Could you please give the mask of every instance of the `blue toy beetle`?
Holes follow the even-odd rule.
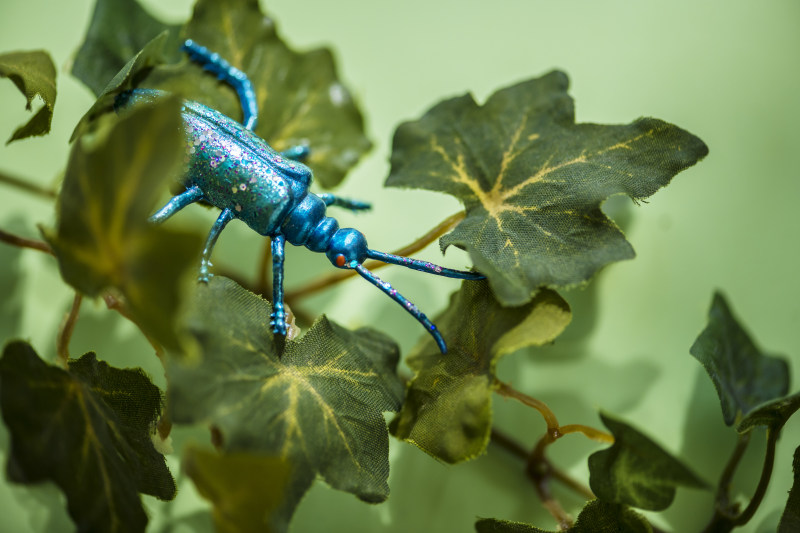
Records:
[[[354,270],[401,305],[431,333],[442,353],[446,353],[446,344],[436,327],[418,308],[385,282],[363,267],[362,263],[368,258],[446,277],[473,280],[485,278],[478,273],[445,268],[427,262],[369,249],[364,235],[355,229],[340,228],[336,219],[326,216],[326,207],[333,205],[355,210],[368,209],[368,204],[336,197],[331,194],[316,195],[308,191],[312,178],[312,171],[299,161],[308,154],[308,148],[302,146],[278,153],[252,131],[257,123],[257,104],[252,86],[246,74],[227,63],[223,58],[188,39],[181,48],[195,61],[233,87],[238,93],[244,116],[243,125],[200,103],[185,100],[181,111],[186,135],[186,174],[183,180],[186,190],[174,197],[149,219],[159,224],[186,206],[202,200],[222,209],[209,234],[202,255],[199,279],[205,282],[209,279],[210,256],[221,231],[234,218],[240,219],[258,233],[271,238],[273,269],[273,309],[270,324],[274,334],[286,335],[287,325],[283,301],[284,253],[285,242],[325,254],[335,267]],[[134,89],[119,94],[114,102],[116,111],[139,103],[156,101],[167,93],[150,89]]]

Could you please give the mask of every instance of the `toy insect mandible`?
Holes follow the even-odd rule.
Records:
[[[412,303],[385,282],[363,267],[363,262],[368,258],[446,277],[471,280],[484,279],[482,274],[446,268],[423,261],[369,249],[364,234],[352,228],[341,228],[334,218],[326,216],[327,206],[337,206],[353,210],[369,209],[369,204],[326,194],[317,195],[308,191],[312,178],[312,171],[301,162],[309,153],[308,147],[300,145],[279,154],[252,131],[257,123],[257,104],[252,86],[245,73],[232,66],[218,55],[188,39],[181,48],[189,57],[235,89],[239,97],[244,116],[242,125],[213,109],[194,101],[184,101],[181,112],[186,136],[187,164],[183,183],[187,189],[174,197],[149,219],[160,224],[186,206],[202,200],[222,209],[208,236],[202,253],[199,280],[206,282],[210,279],[210,256],[221,231],[234,218],[240,219],[258,233],[271,238],[273,277],[273,309],[269,326],[275,334],[286,335],[287,328],[283,286],[285,242],[325,254],[334,266],[344,269],[353,269],[399,304],[426,328],[433,337],[442,353],[446,353],[446,345],[435,325]],[[166,95],[163,91],[148,89],[133,89],[117,95],[114,106],[117,111],[137,103],[152,102]]]

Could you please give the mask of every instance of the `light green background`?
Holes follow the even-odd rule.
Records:
[[[460,207],[454,199],[433,193],[383,189],[392,134],[398,122],[416,118],[438,100],[470,91],[481,101],[497,88],[559,68],[570,74],[579,122],[623,123],[646,114],[670,121],[700,136],[710,147],[710,156],[640,207],[618,209],[638,259],[609,267],[586,291],[569,293],[577,317],[563,340],[547,350],[512,355],[500,364],[500,377],[552,406],[562,423],[599,424],[596,409],[609,410],[651,435],[714,483],[734,440],[722,423],[712,386],[687,351],[704,325],[713,290],[720,288],[763,348],[792,358],[794,383],[800,382],[800,301],[798,297],[798,220],[795,207],[800,191],[800,6],[796,0],[758,2],[677,0],[672,2],[499,0],[494,2],[344,0],[340,2],[276,0],[262,6],[277,19],[282,36],[296,49],[333,46],[343,78],[361,103],[375,148],[340,189],[340,193],[374,202],[374,212],[340,219],[365,231],[373,248],[390,250],[406,244]],[[541,508],[519,462],[496,447],[480,460],[456,467],[443,466],[411,446],[392,441],[391,499],[381,506],[370,506],[318,483],[299,506],[292,531],[470,531],[476,515],[526,521],[552,529],[556,525]],[[68,133],[93,100],[89,92],[67,74],[71,57],[85,33],[91,11],[91,1],[3,0],[0,10],[0,51],[46,48],[58,66],[58,98],[51,136],[0,147],[0,168],[46,185],[56,180],[66,161]],[[42,355],[53,357],[57,325],[72,299],[48,256],[1,246],[0,251],[0,334],[28,339]],[[352,281],[335,291],[311,299],[308,307],[349,326],[371,323],[397,337],[406,351],[420,334],[419,327],[388,299],[363,282]],[[131,326],[98,305],[86,304],[72,346],[74,356],[92,348],[114,365],[143,365],[160,384],[164,379],[155,357]],[[31,490],[2,483],[0,487],[0,531],[58,531],[71,529],[57,490],[50,486]],[[152,531],[191,531],[209,525],[204,505],[179,471],[177,455],[169,459],[181,487],[177,500],[168,506],[149,498]],[[772,531],[791,485],[791,455],[800,440],[800,419],[793,419],[779,444],[775,473],[765,503],[744,531]],[[37,224],[53,224],[51,204],[0,185],[0,227],[35,237]],[[385,276],[430,315],[435,315],[458,283],[395,269]],[[697,531],[709,517],[712,494],[680,489],[675,507],[658,518],[670,531]],[[261,243],[257,236],[234,224],[221,238],[215,263],[232,262],[252,273]],[[537,414],[502,399],[495,400],[497,426],[530,446],[545,427]],[[27,118],[22,97],[9,81],[0,79],[0,139]],[[579,476],[585,475],[585,456],[597,447],[574,434],[553,445],[553,458]],[[326,259],[299,249],[288,257],[288,284],[303,283]],[[152,12],[174,23],[187,18],[191,1],[149,2]],[[761,452],[756,445],[734,491],[749,496],[755,484]],[[460,268],[469,261],[455,249],[443,260],[434,245],[419,256]],[[200,428],[175,431],[175,445],[207,437]],[[210,225],[213,214],[199,211],[184,215],[181,224]],[[563,503],[574,512],[583,502],[559,490]],[[0,428],[0,455],[7,453],[8,435]]]

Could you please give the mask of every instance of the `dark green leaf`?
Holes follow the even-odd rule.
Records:
[[[385,500],[388,493],[388,433],[381,412],[398,410],[402,400],[402,385],[395,370],[399,355],[396,345],[384,335],[366,328],[351,332],[321,317],[301,339],[286,341],[284,350],[269,329],[270,304],[225,278],[214,277],[208,285],[198,285],[187,319],[188,328],[200,345],[203,360],[197,365],[176,361],[168,366],[170,404],[176,423],[207,423],[215,428],[226,452],[245,451],[276,455],[293,465],[292,483],[287,492],[284,512],[287,518],[317,473],[335,488],[353,493],[363,500],[374,502]]]
[[[767,427],[774,431],[780,431],[788,420],[800,407],[800,392],[793,395],[768,402],[755,408],[742,418],[736,428],[737,432],[742,433],[749,431],[754,427],[759,426]]]
[[[602,500],[630,505],[638,508],[657,511],[665,509],[673,502],[676,487],[708,488],[708,484],[694,474],[676,458],[664,450],[659,445],[630,426],[601,412],[601,418],[606,426],[613,434],[615,441],[611,447],[594,453],[589,457],[590,485],[593,492]]]
[[[481,518],[476,521],[475,528],[478,533],[547,533],[546,531],[525,523],[488,518]]]
[[[299,144],[308,144],[312,150],[307,162],[314,171],[317,181],[324,187],[329,188],[339,183],[347,172],[371,146],[363,131],[363,119],[349,92],[338,79],[332,55],[328,49],[318,49],[303,53],[294,52],[279,38],[274,22],[262,13],[256,0],[198,0],[193,16],[184,29],[186,36],[220,55],[249,76],[257,96],[259,118],[256,133],[280,151]],[[235,92],[197,65],[184,60],[181,64],[156,69],[146,81],[147,86],[169,90],[187,98],[199,101],[236,119],[242,119],[241,106]]]
[[[453,244],[468,251],[477,269],[487,275],[498,299],[505,305],[519,305],[528,301],[540,286],[563,287],[583,283],[609,262],[632,258],[635,253],[618,228],[599,208],[605,199],[614,194],[625,194],[637,201],[648,197],[670,182],[671,178],[706,155],[708,149],[700,139],[677,127],[654,118],[640,119],[628,125],[575,124],[573,100],[567,95],[567,75],[557,71],[495,92],[482,107],[469,94],[438,103],[419,120],[402,124],[395,133],[388,186],[424,188],[454,195],[466,205],[466,219],[440,241],[443,250]]]
[[[134,0],[97,0],[88,30],[74,61],[71,72],[74,76],[82,81],[99,97],[115,75],[154,38],[165,31],[169,31],[169,43],[166,48],[176,57],[179,46],[178,39],[179,26],[170,26],[154,18]]]
[[[709,313],[709,324],[692,345],[690,352],[705,368],[714,384],[721,402],[724,420],[727,425],[732,425],[758,405],[786,395],[789,389],[789,371],[787,361],[782,357],[766,355],[755,344],[733,315],[721,293],[716,292]]]
[[[220,454],[195,447],[190,447],[183,453],[183,469],[194,482],[200,494],[214,505],[213,514],[217,533],[268,533],[286,529],[280,524],[274,524],[272,516],[283,502],[284,491],[290,482],[290,465],[283,459],[271,456],[242,453]]]
[[[162,192],[164,181],[173,179],[179,170],[184,151],[177,101],[170,100],[153,106],[144,107],[120,119],[109,115],[95,134],[82,136],[73,147],[59,200],[56,232],[44,232],[57,255],[63,279],[82,293],[95,297],[108,288],[115,288],[123,294],[134,320],[148,333],[168,347],[179,346],[174,325],[186,276],[196,264],[201,241],[198,235],[158,227],[148,223],[147,218],[155,209],[155,203]]]
[[[52,60],[47,52],[41,50],[25,52],[15,52],[0,54],[0,77],[8,77],[26,97],[26,109],[31,110],[31,104],[37,95],[42,98],[44,105],[27,123],[16,129],[6,144],[16,140],[48,133],[50,129],[56,96],[56,71]]]
[[[795,451],[793,462],[794,482],[789,494],[788,500],[779,524],[778,533],[795,533],[800,531],[800,446]]]
[[[167,500],[175,496],[175,485],[162,455],[156,451],[151,439],[152,431],[161,411],[161,393],[140,369],[115,369],[96,359],[94,353],[88,353],[79,359],[70,361],[68,371],[44,363],[27,343],[14,342],[7,345],[0,360],[0,402],[3,418],[11,435],[11,451],[7,465],[9,478],[20,483],[37,483],[48,480],[55,482],[66,495],[69,512],[80,531],[143,532],[147,519],[138,494],[143,492]]]
[[[163,52],[165,44],[168,40],[168,34],[163,32],[152,39],[116,73],[113,78],[109,78],[99,94],[98,98],[77,124],[72,134],[70,141],[74,141],[78,136],[87,131],[95,120],[102,115],[110,112],[113,108],[115,98],[119,93],[137,86],[142,77],[155,66],[163,62]]]
[[[450,464],[474,458],[486,450],[491,430],[491,394],[494,384],[495,363],[501,356],[525,347],[547,344],[557,337],[570,321],[571,315],[568,305],[557,293],[547,290],[541,291],[534,300],[521,307],[508,308],[498,304],[486,281],[466,281],[459,292],[453,295],[446,311],[435,320],[448,344],[448,353],[442,356],[433,340],[428,337],[410,355],[407,362],[415,374],[408,387],[406,400],[400,413],[392,422],[391,431],[396,437],[409,441],[434,456]]]
[[[569,529],[569,533],[652,533],[652,528],[647,520],[642,516],[624,505],[594,500],[587,503],[579,515],[575,524]],[[481,533],[548,533],[550,532],[526,524],[492,519],[479,519],[476,524],[476,532]]]

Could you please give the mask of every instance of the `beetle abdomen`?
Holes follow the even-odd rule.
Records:
[[[291,182],[238,139],[219,129],[194,113],[183,113],[186,135],[186,185],[197,185],[203,193],[206,201],[221,209],[231,209],[234,215],[262,235],[269,235],[278,228],[292,203]]]

